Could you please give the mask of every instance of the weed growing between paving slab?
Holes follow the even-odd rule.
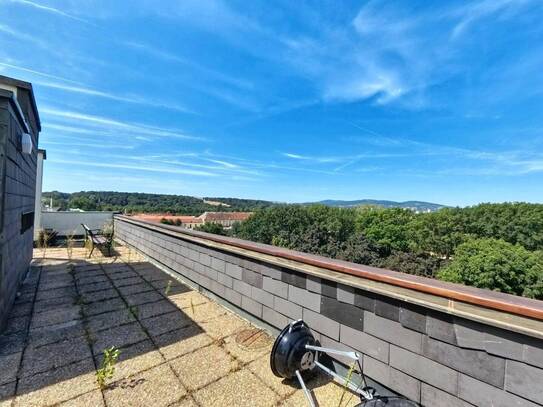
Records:
[[[139,313],[139,308],[135,305],[133,305],[128,307],[130,313],[134,318],[138,319]]]
[[[121,352],[118,348],[113,346],[108,349],[104,349],[103,354],[104,354],[101,366],[96,372],[96,376],[99,387],[103,390],[106,386],[106,380],[107,380],[113,377],[115,370],[115,365],[118,359]]]
[[[73,253],[73,249],[75,245],[75,231],[73,231],[73,232],[67,235],[66,238],[66,246],[68,257],[70,262],[72,261]],[[73,271],[73,267],[72,265],[72,269]]]
[[[165,290],[165,294],[166,296],[170,293],[172,284],[172,280],[168,280],[167,285]]]

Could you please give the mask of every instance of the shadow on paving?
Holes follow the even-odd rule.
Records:
[[[43,258],[43,267],[32,267],[21,288],[8,320],[7,326],[0,338],[0,401],[17,395],[16,405],[41,404],[30,397],[27,401],[25,396],[49,387],[51,392],[46,391],[39,395],[44,405],[56,401],[57,392],[73,392],[74,396],[98,389],[95,372],[102,362],[104,350],[113,346],[122,350],[116,366],[117,377],[125,377],[165,362],[170,358],[191,350],[198,345],[194,339],[205,332],[199,324],[221,316],[218,309],[203,310],[203,297],[146,261],[127,264],[122,261],[98,264],[79,259],[70,261],[53,257]],[[141,385],[141,378],[132,382],[116,383],[112,387]],[[59,400],[70,398],[64,394]]]
[[[274,376],[269,366],[269,356],[273,340],[265,334],[261,335],[262,345],[247,349],[239,345],[237,337],[258,338],[261,332],[248,323],[156,267],[124,247],[118,247],[113,257],[95,257],[87,259],[85,249],[77,248],[71,254],[65,247],[36,251],[33,265],[21,287],[6,328],[0,338],[0,407],[56,405],[69,400],[73,405],[112,406],[137,405],[211,405],[298,405],[301,396],[297,381],[283,380]],[[97,386],[96,371],[101,366],[104,350],[113,346],[121,350],[114,376],[103,390]],[[315,375],[305,382],[320,397],[339,397],[337,389],[328,386],[329,378]]]

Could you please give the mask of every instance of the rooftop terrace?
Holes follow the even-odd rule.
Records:
[[[7,328],[0,337],[0,407],[60,405],[67,406],[230,406],[305,405],[305,397],[294,383],[274,377],[269,367],[269,354],[273,340],[269,335],[205,296],[180,283],[173,277],[146,261],[133,250],[125,246],[117,246],[113,257],[105,257],[97,250],[89,260],[85,248],[60,248],[36,249],[30,271],[23,284],[8,319]],[[316,376],[307,382],[322,405],[338,406],[344,390],[323,376]],[[106,388],[100,389],[96,380],[96,371],[103,359],[103,350],[112,346],[122,348],[113,378],[108,381]],[[342,405],[354,406],[358,400],[347,393]]]

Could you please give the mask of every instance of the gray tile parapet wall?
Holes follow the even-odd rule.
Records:
[[[309,269],[305,272],[293,262],[279,266],[267,258],[246,251],[205,243],[205,233],[195,239],[174,228],[148,224],[117,216],[115,220],[115,237],[164,267],[272,326],[281,329],[292,319],[304,318],[323,345],[359,351],[362,355],[365,374],[393,391],[428,406],[543,406],[543,341],[540,337],[508,329],[502,324],[492,324],[487,309],[480,309],[481,315],[486,315],[487,323],[425,305],[418,297],[398,296],[392,288],[390,296],[379,286],[365,285],[324,272],[317,277],[317,270]]]

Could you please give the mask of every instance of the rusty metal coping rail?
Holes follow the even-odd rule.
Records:
[[[313,275],[398,298],[403,300],[494,325],[509,328],[513,325],[514,330],[543,338],[543,301],[432,279],[348,262],[244,240],[136,219],[122,215],[116,215],[115,219],[127,222],[201,244],[236,253],[284,267],[292,268]],[[505,314],[499,315],[491,311],[497,311]],[[391,286],[398,288],[390,291]],[[516,315],[522,319],[515,319]]]

